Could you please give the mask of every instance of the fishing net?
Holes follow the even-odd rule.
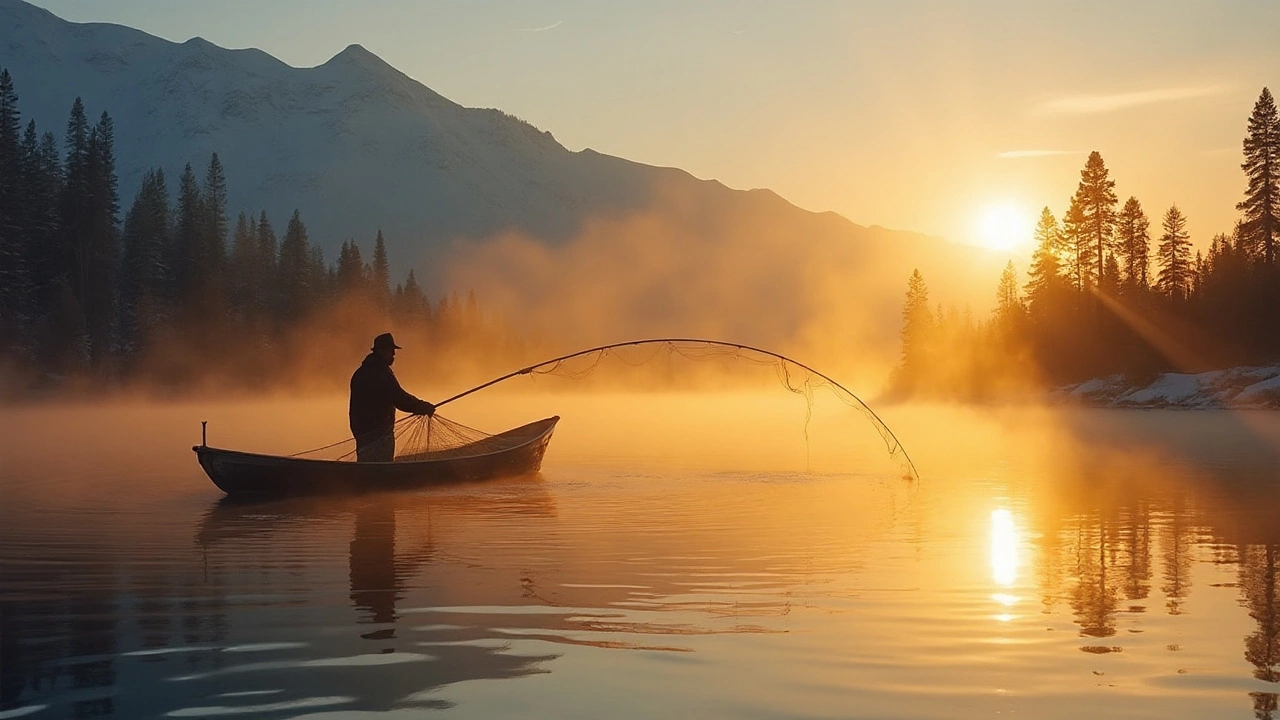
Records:
[[[521,369],[436,403],[436,408],[503,381],[520,375],[553,376],[575,380],[584,380],[612,361],[627,367],[660,367],[663,360],[683,359],[695,362],[733,360],[773,368],[779,381],[785,389],[806,399],[805,438],[807,447],[815,393],[824,388],[845,405],[862,415],[880,436],[890,457],[901,462],[906,478],[918,479],[918,473],[905,450],[892,431],[870,407],[840,383],[810,367],[779,354],[748,346],[701,339],[653,339],[614,344],[585,350]],[[394,424],[395,460],[399,462],[442,459],[493,452],[510,446],[514,437],[510,432],[495,436],[447,419],[437,413],[431,417],[411,415]],[[293,457],[350,461],[357,459],[354,438],[323,447],[299,453]]]
[[[585,380],[613,362],[631,368],[661,366],[663,362],[678,358],[695,362],[731,360],[773,368],[780,383],[786,390],[804,397],[806,402],[805,439],[808,446],[815,393],[825,389],[842,403],[864,417],[880,436],[890,457],[902,464],[904,476],[911,479],[919,479],[918,472],[903,446],[883,420],[864,402],[840,383],[810,367],[779,354],[749,346],[702,339],[650,339],[614,344],[583,351],[525,368],[439,402],[437,407],[507,379],[521,375],[540,376],[553,376],[575,380]]]
[[[434,414],[430,417],[422,415],[409,415],[396,422],[393,428],[395,462],[449,459],[457,457],[486,454],[510,447],[514,438],[508,433],[498,437]],[[356,461],[356,444],[353,437],[342,441],[292,455],[299,458],[350,461]]]

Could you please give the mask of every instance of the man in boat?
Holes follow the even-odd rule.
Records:
[[[431,416],[435,410],[434,405],[410,394],[401,387],[391,368],[397,350],[402,348],[395,344],[392,334],[384,333],[374,339],[371,351],[351,377],[349,412],[350,427],[356,442],[357,460],[361,462],[390,462],[394,460],[395,442],[393,429],[396,409],[415,414]]]

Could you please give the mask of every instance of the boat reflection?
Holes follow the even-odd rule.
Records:
[[[313,498],[246,504],[223,500],[208,510],[195,531],[210,584],[230,583],[231,578],[253,577],[252,585],[237,584],[237,591],[251,597],[268,596],[237,613],[232,623],[258,625],[252,605],[287,606],[314,614],[315,604],[278,596],[282,587],[300,586],[303,594],[326,596],[325,584],[334,578],[316,558],[344,546],[348,600],[355,613],[355,634],[338,632],[352,620],[325,619],[335,632],[310,638],[308,646],[292,651],[290,665],[258,663],[236,674],[237,692],[267,691],[261,676],[273,677],[278,700],[303,702],[316,687],[349,699],[350,708],[436,707],[435,689],[461,681],[517,677],[537,672],[563,653],[546,650],[558,646],[681,653],[690,650],[680,639],[707,635],[781,632],[750,622],[754,618],[786,616],[791,605],[770,588],[793,581],[766,566],[777,563],[778,547],[751,556],[742,569],[691,556],[685,538],[663,532],[645,549],[609,541],[604,528],[562,527],[545,481],[536,477],[477,486],[473,493],[464,487],[341,498]],[[688,575],[670,572],[671,559],[681,557],[696,569]],[[354,665],[377,659],[376,677],[365,677]],[[198,684],[222,675],[197,673],[183,679]],[[281,552],[309,555],[306,567]],[[600,545],[582,544],[584,531]],[[618,530],[620,538],[636,538],[632,531]]]
[[[412,592],[416,602],[432,604],[431,565],[437,554],[436,523],[443,524],[446,539],[458,530],[458,517],[484,515],[531,522],[555,517],[555,505],[540,476],[487,483],[485,492],[467,492],[454,489],[246,503],[222,499],[207,511],[198,524],[194,537],[203,554],[207,582],[216,586],[232,576],[252,575],[259,580],[238,590],[254,600],[239,615],[240,622],[253,622],[254,609],[295,602],[276,597],[292,573],[306,594],[323,593],[328,582],[323,557],[338,544],[335,535],[348,528],[345,579],[359,642],[376,641],[377,648],[354,646],[338,635],[313,638],[281,660],[224,668],[222,672],[187,674],[176,679],[197,685],[234,672],[238,691],[250,703],[254,692],[272,692],[272,703],[304,703],[320,687],[346,709],[381,710],[409,706],[428,708],[440,705],[430,697],[431,689],[459,681],[516,677],[534,672],[554,655],[509,653],[502,643],[485,642],[504,632],[496,623],[485,628],[469,618],[468,630],[449,643],[430,643],[432,632],[414,628],[407,638],[401,625],[407,617],[399,606]],[[296,563],[279,555],[278,547],[320,555],[320,562]],[[194,712],[228,711],[229,700],[208,696],[208,702],[225,703],[185,709]],[[262,670],[271,670],[271,687],[258,687]],[[406,700],[406,687],[412,688],[415,699]],[[333,618],[337,628],[352,623]],[[309,602],[298,609],[314,613]],[[423,617],[420,607],[412,613],[415,619]]]
[[[363,711],[415,716],[453,703],[476,717],[509,698],[538,702],[529,686],[567,688],[555,697],[589,695],[603,679],[638,697],[660,686],[675,700],[739,698],[740,688],[795,701],[759,716],[840,715],[836,702],[866,702],[887,686],[882,706],[858,705],[867,716],[887,715],[919,695],[943,699],[956,717],[989,717],[992,704],[964,705],[983,684],[1014,677],[1027,707],[1047,708],[1059,698],[1102,698],[1092,711],[1104,717],[1157,712],[1165,716],[1276,718],[1280,657],[1280,484],[1271,455],[1198,448],[1189,433],[1174,433],[1173,450],[1125,433],[1114,414],[1090,415],[1084,447],[1055,438],[1042,465],[1014,462],[979,477],[958,474],[903,491],[894,479],[779,474],[685,474],[633,464],[564,469],[551,483],[538,477],[412,492],[246,504],[215,502],[159,473],[123,485],[85,471],[86,481],[40,480],[60,493],[56,502],[0,503],[0,717],[283,717]],[[579,707],[548,702],[538,716],[572,715]],[[1211,418],[1196,418],[1208,445],[1218,442]],[[536,683],[467,683],[547,674]],[[726,716],[744,706],[706,705]],[[979,655],[938,651],[967,645]],[[829,708],[806,705],[827,693]],[[98,485],[112,490],[82,501]]]
[[[507,518],[554,517],[556,508],[541,476],[508,479],[500,485],[488,484],[488,488],[501,487],[504,492],[461,493],[446,491],[382,492],[351,496],[288,499],[252,502],[223,498],[205,513],[194,537],[209,561],[209,552],[233,546],[234,557],[241,560],[246,549],[255,547],[267,552],[287,534],[291,537],[282,541],[291,546],[312,536],[328,535],[334,526],[350,523],[352,529],[348,546],[349,599],[358,613],[359,624],[389,625],[361,634],[368,639],[395,638],[394,624],[400,618],[396,606],[410,589],[412,581],[435,557],[434,523],[443,523],[446,529],[457,524],[458,514],[483,514]]]

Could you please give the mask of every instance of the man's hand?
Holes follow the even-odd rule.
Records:
[[[429,417],[433,416],[435,412],[435,407],[431,402],[423,401],[418,414],[425,415]]]

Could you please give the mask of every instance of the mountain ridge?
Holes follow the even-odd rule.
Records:
[[[315,68],[295,68],[258,49],[225,49],[199,37],[177,43],[111,23],[70,23],[20,0],[0,0],[0,63],[13,74],[22,116],[61,138],[71,104],[80,96],[91,119],[106,110],[114,120],[121,209],[126,211],[145,172],[159,166],[170,180],[170,194],[185,163],[201,174],[216,151],[227,174],[228,213],[267,211],[279,234],[295,208],[330,262],[343,242],[353,239],[369,253],[375,233],[382,230],[396,279],[412,268],[433,293],[473,288],[499,300],[495,311],[525,316],[540,302],[547,328],[581,312],[581,288],[631,295],[596,300],[630,322],[597,322],[596,335],[625,331],[668,332],[678,327],[763,343],[797,336],[841,334],[856,346],[887,349],[896,342],[902,287],[915,267],[925,273],[940,299],[990,298],[1004,258],[916,233],[860,226],[833,211],[805,211],[769,189],[737,190],[677,168],[648,165],[590,149],[570,151],[549,132],[496,108],[463,108],[354,42]],[[834,327],[857,322],[859,331]]]
[[[633,209],[643,205],[642,188],[656,180],[705,182],[677,168],[651,166],[586,149],[576,152],[564,148],[552,135],[500,110],[462,107],[401,72],[356,42],[311,69],[294,67],[258,49],[226,49],[197,36],[179,43],[111,23],[73,23],[21,0],[0,0],[0,47],[6,47],[4,63],[16,80],[24,117],[59,135],[74,97],[82,96],[91,117],[105,110],[116,120],[121,196],[127,203],[145,171],[155,165],[174,175],[187,161],[199,170],[218,151],[228,172],[232,211],[265,209],[279,223],[297,206],[327,251],[348,238],[367,239],[381,226],[390,238],[406,236],[437,245],[446,239],[487,236],[500,229],[519,226],[546,240],[564,239],[577,227],[583,211]],[[383,184],[394,197],[405,184],[442,192],[454,214],[410,212],[399,222],[386,201],[369,204],[383,213],[359,212],[350,221],[326,209],[345,189],[322,175],[357,166],[352,148],[375,154],[401,154],[420,165]],[[298,147],[288,134],[333,144],[319,161],[301,168],[297,160],[315,149]],[[449,190],[467,186],[481,201],[470,201]],[[319,190],[329,197],[318,201],[297,190]],[[270,125],[307,125],[273,133]],[[564,206],[561,212],[545,212],[548,201]],[[604,168],[611,177],[592,177]],[[395,143],[396,130],[408,140]]]

